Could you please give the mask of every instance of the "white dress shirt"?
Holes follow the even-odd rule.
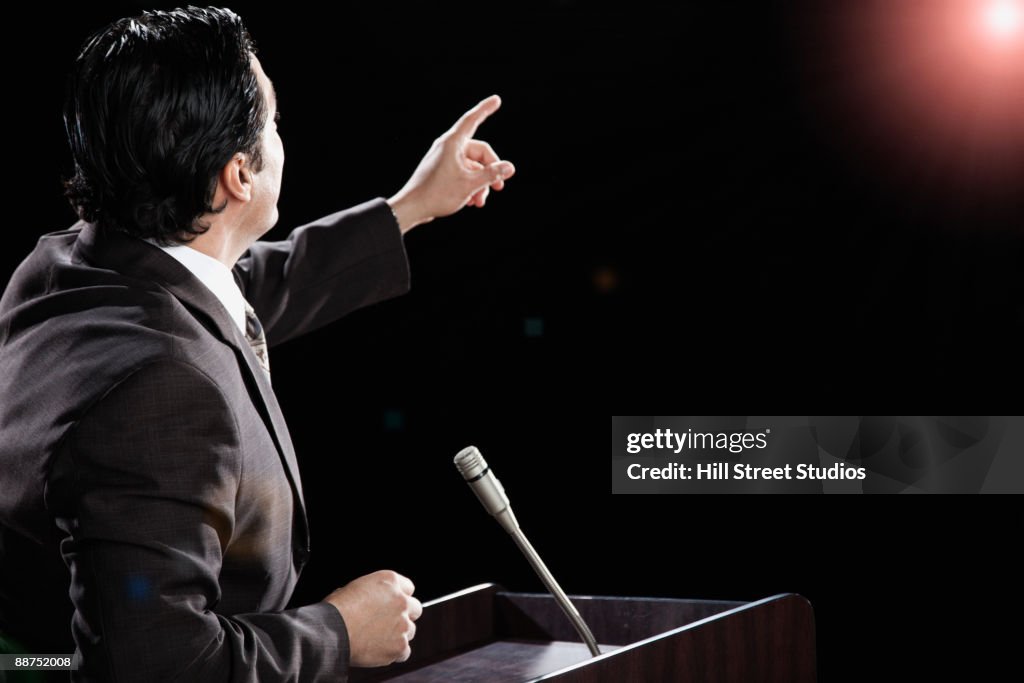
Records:
[[[246,330],[245,299],[235,280],[231,270],[220,261],[186,245],[161,246],[151,239],[143,238],[148,242],[159,248],[177,260],[198,278],[216,297],[238,326],[244,337]]]

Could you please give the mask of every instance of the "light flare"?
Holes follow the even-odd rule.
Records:
[[[906,183],[905,187],[943,187],[930,196],[970,197],[972,201],[1009,201],[1024,192],[1024,0],[859,0],[828,16],[826,40],[816,42],[816,71],[822,104],[829,101],[833,114],[831,135],[842,135],[842,145],[876,175]]]
[[[989,0],[983,10],[982,14],[983,26],[992,37],[1003,41],[1018,37],[1024,27],[1024,9],[1020,0]]]

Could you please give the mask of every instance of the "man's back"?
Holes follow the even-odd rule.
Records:
[[[268,670],[342,671],[347,661],[344,625],[334,605],[319,603],[272,616],[285,608],[309,553],[309,538],[295,456],[279,406],[250,346],[219,301],[185,267],[150,243],[122,233],[102,234],[94,224],[80,223],[72,229],[44,236],[12,277],[0,305],[0,630],[30,652],[69,653],[79,646],[96,679],[144,678],[146,671],[181,671],[197,680],[242,676],[245,668]],[[324,324],[357,307],[407,291],[408,271],[399,230],[385,201],[377,199],[295,230],[287,241],[255,243],[233,270],[242,291],[267,323],[271,344]],[[284,264],[308,266],[289,279]],[[166,661],[187,651],[196,661]],[[164,636],[163,646],[141,646]],[[215,657],[218,638],[226,656]],[[266,644],[251,635],[263,631]]]
[[[296,455],[270,383],[266,350],[359,308],[407,292],[410,278],[403,242],[405,231],[470,206],[483,208],[490,190],[500,191],[516,170],[473,134],[501,104],[496,94],[478,103],[435,140],[405,185],[389,199],[378,198],[296,229],[282,242],[259,241],[276,224],[284,161],[277,96],[241,18],[229,9],[190,7],[120,18],[86,38],[69,74],[63,116],[73,163],[64,193],[84,224],[46,237],[18,271],[0,302],[0,648],[11,638],[33,648],[65,650],[70,629],[81,668],[72,680],[317,681],[343,678],[347,665],[378,666],[408,659],[421,607],[410,579],[386,569],[350,580],[317,603],[283,611],[309,553],[309,533]],[[332,157],[316,167],[332,191],[342,170]],[[183,243],[204,257],[178,261]]]

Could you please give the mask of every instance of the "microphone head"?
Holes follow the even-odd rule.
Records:
[[[468,446],[459,452],[454,458],[454,463],[464,479],[488,512],[511,534],[515,534],[518,530],[518,524],[513,513],[507,496],[501,484],[490,469],[478,449],[474,446]]]
[[[455,455],[454,460],[455,465],[466,481],[472,481],[480,478],[488,469],[487,464],[479,450],[472,445],[465,448]]]

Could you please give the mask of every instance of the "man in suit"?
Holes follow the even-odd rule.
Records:
[[[296,229],[282,242],[257,241],[275,224],[284,157],[276,122],[277,99],[240,18],[228,10],[191,8],[118,20],[87,40],[70,76],[65,119],[76,169],[66,191],[82,220],[69,229],[44,235],[15,273],[0,300],[0,646],[23,653],[75,653],[72,681],[333,681],[345,679],[350,666],[376,666],[407,659],[421,608],[409,579],[386,569],[354,580],[314,604],[284,610],[310,553],[310,540],[296,456],[272,387],[268,348],[410,288],[403,236],[409,229],[469,206],[483,207],[490,189],[499,190],[515,169],[474,136],[477,126],[501,105],[496,95],[483,100],[436,140],[405,186],[390,199],[376,198]]]

